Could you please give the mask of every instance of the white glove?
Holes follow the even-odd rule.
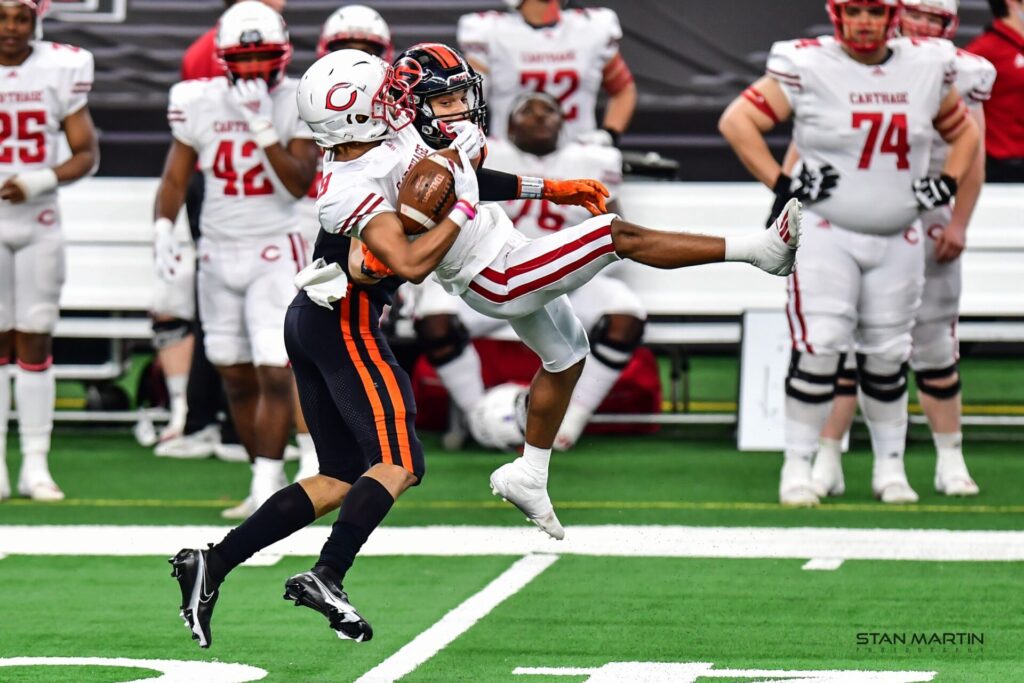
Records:
[[[260,78],[235,81],[231,89],[231,99],[249,125],[250,131],[258,145],[262,148],[267,148],[279,142],[279,137],[273,125],[273,105],[266,81]]]
[[[607,130],[601,129],[594,130],[582,133],[577,136],[576,142],[581,144],[608,147],[614,147],[615,144],[611,134]]]
[[[346,296],[348,285],[347,275],[339,263],[327,264],[323,258],[318,258],[295,275],[294,282],[296,287],[306,292],[307,296],[316,304],[329,310],[333,310],[332,304]]]
[[[176,273],[180,268],[182,263],[182,256],[180,247],[174,236],[174,222],[162,216],[154,222],[154,248],[155,264],[158,277],[165,282],[170,283],[174,281]]]
[[[460,148],[456,148],[459,154],[461,166],[452,163],[456,198],[466,202],[471,206],[475,208],[479,202],[479,187],[476,172],[466,152]]]
[[[447,124],[447,130],[455,135],[454,139],[448,147],[462,150],[470,160],[479,158],[486,146],[486,138],[479,126],[470,121],[458,121]]]

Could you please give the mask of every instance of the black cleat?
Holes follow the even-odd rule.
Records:
[[[212,638],[210,624],[214,607],[219,596],[219,584],[210,590],[213,582],[209,579],[207,565],[207,550],[183,549],[167,561],[172,565],[172,577],[178,581],[183,596],[179,614],[192,634],[192,639],[198,641],[201,648],[209,648]]]
[[[286,581],[284,599],[294,601],[295,605],[308,607],[326,616],[339,638],[363,642],[371,640],[373,632],[371,627],[349,601],[347,594],[337,585],[320,577],[314,569],[295,575]]]

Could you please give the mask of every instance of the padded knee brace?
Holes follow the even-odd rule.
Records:
[[[455,315],[436,315],[426,317],[415,321],[414,328],[421,347],[429,363],[434,367],[440,367],[452,361],[460,356],[470,342],[470,335],[462,323]]]
[[[595,325],[590,334],[591,353],[594,358],[606,366],[618,370],[624,369],[629,363],[634,353],[641,343],[646,321],[641,319],[636,319],[636,325],[631,325],[626,339],[613,339],[609,337],[610,323],[608,316],[602,316]]]
[[[855,359],[853,352],[848,352],[842,356],[836,382],[835,393],[838,396],[856,396],[857,392],[857,383],[858,377]]]
[[[957,364],[955,363],[944,368],[923,370],[915,370],[915,376],[918,392],[942,400],[953,398],[960,393],[962,387]],[[947,379],[955,377],[955,382],[946,386],[936,386],[933,382],[939,380]]]
[[[826,403],[834,398],[840,358],[838,355],[829,354],[821,355],[805,353],[793,350],[786,382],[786,394],[799,401],[814,404]]]
[[[907,362],[897,364],[888,359],[876,356],[866,356],[862,354],[857,354],[859,380],[861,389],[866,395],[883,402],[894,402],[902,399],[907,390],[907,377],[909,366]]]
[[[189,321],[178,318],[173,318],[169,320],[155,320],[152,325],[153,335],[153,347],[158,351],[171,346],[187,338],[192,332],[192,327]]]

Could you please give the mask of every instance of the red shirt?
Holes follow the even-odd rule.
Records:
[[[986,152],[990,157],[1001,160],[1015,158],[1024,159],[1024,37],[998,18],[986,31],[967,46],[967,50],[988,60],[994,65],[997,75],[990,100],[984,103],[986,122]]]
[[[226,75],[225,70],[216,57],[215,41],[217,29],[213,28],[196,40],[188,49],[183,58],[181,68],[182,81],[202,78],[209,78]]]

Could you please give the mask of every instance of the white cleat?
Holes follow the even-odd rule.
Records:
[[[242,502],[233,507],[223,510],[220,515],[222,519],[233,520],[243,520],[248,518],[258,508],[254,504],[252,498],[247,496]]]
[[[18,484],[18,493],[23,496],[39,502],[58,502],[65,499],[65,495],[52,478],[48,471],[29,473],[22,472]]]
[[[934,483],[935,489],[938,493],[948,496],[959,496],[963,497],[979,495],[980,489],[971,477],[964,461],[962,453],[956,453],[951,455],[941,456],[937,459]]]
[[[820,449],[816,456],[812,468],[811,474],[812,484],[816,495],[822,498],[830,496],[836,497],[841,496],[845,493],[845,483],[841,461],[841,453],[835,452],[830,449]]]
[[[811,477],[811,463],[809,459],[797,458],[787,458],[783,465],[780,478],[779,497],[780,503],[785,506],[796,507],[810,507],[817,506],[820,502]]]
[[[213,455],[215,448],[220,442],[220,431],[218,426],[210,425],[192,434],[180,436],[163,441],[155,446],[154,453],[157,457],[163,457],[183,459],[198,459],[207,458]]]
[[[550,536],[558,540],[564,539],[565,532],[555,513],[547,491],[545,478],[529,472],[521,457],[498,468],[490,475],[490,484],[493,495],[498,495],[516,507],[534,524]]]
[[[880,459],[876,456],[873,470],[872,483],[873,494],[878,499],[887,504],[913,504],[919,502],[919,496],[910,485],[907,478],[902,458],[892,456]]]
[[[249,456],[244,446],[240,444],[231,444],[219,442],[213,447],[213,454],[217,459],[225,462],[240,463],[245,463],[249,462]]]
[[[590,413],[570,404],[563,419],[553,443],[553,449],[562,452],[567,451],[573,447],[582,435],[591,417]]]
[[[800,202],[794,198],[789,200],[783,210],[768,230],[762,251],[755,257],[753,264],[759,268],[771,274],[782,276],[786,276],[792,273],[801,236],[802,206]]]

